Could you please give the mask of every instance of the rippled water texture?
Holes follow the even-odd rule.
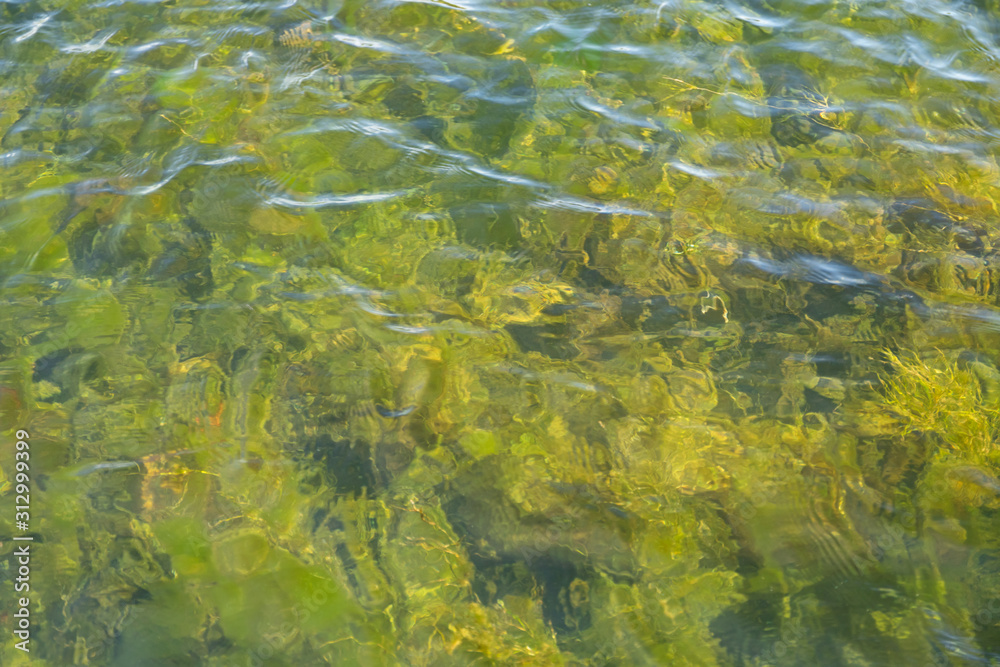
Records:
[[[664,2],[378,1],[259,2],[0,2],[0,424],[1,552],[14,550],[14,430],[31,432],[32,658],[2,642],[2,664],[93,665],[1000,665],[1000,356],[998,181],[1000,17],[996,1],[668,0]],[[0,625],[8,633],[17,599],[9,557],[0,568]]]

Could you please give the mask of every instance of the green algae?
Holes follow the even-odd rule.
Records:
[[[0,348],[0,414],[6,429],[32,432],[38,548],[32,595],[38,664],[776,665],[987,664],[1000,654],[996,528],[998,423],[995,106],[990,60],[934,9],[892,8],[911,33],[857,3],[603,3],[501,3],[495,8],[349,2],[286,10],[204,5],[69,7],[54,29],[0,47],[16,68],[4,80]],[[961,49],[949,65],[892,50],[914,34],[936,53]],[[39,6],[3,5],[4,29],[23,36]],[[11,502],[12,451],[3,450],[0,489]],[[3,609],[15,608],[10,586],[0,590]],[[4,665],[25,660],[4,644]]]

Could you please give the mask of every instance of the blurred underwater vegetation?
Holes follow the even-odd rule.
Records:
[[[409,2],[96,2],[0,2],[0,304],[0,424],[32,433],[34,657],[0,645],[3,665],[931,665],[1000,664],[1000,310],[997,137],[1000,120],[996,2],[875,2],[756,0]],[[15,609],[12,511],[0,512],[0,612]],[[13,508],[13,449],[0,447],[0,496]]]

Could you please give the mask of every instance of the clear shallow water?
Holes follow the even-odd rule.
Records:
[[[33,478],[33,656],[39,664],[991,665],[1000,662],[998,407],[996,7],[988,3],[682,2],[654,3],[5,3],[0,6],[0,193],[0,412],[5,429],[31,431]],[[2,449],[3,533],[14,534],[13,448]],[[27,664],[24,655],[3,643],[3,664]],[[8,615],[17,607],[11,581],[0,592]]]

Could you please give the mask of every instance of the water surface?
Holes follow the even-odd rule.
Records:
[[[994,2],[828,1],[498,2],[112,2],[0,2],[0,424],[32,433],[33,665],[1000,665],[1000,369],[998,176],[1000,16]],[[2,451],[0,534],[14,536],[14,450]],[[5,628],[16,606],[9,558],[0,592]],[[4,641],[3,664],[30,664]]]

